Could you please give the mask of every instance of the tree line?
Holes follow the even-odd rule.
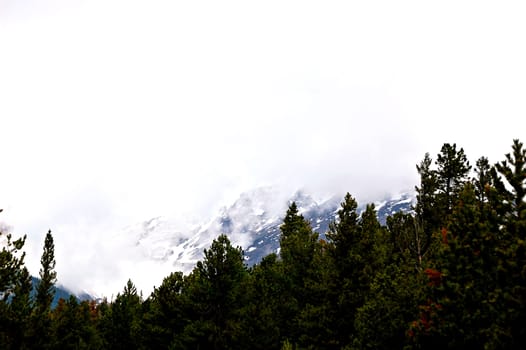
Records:
[[[420,182],[416,187],[416,202],[411,213],[398,212],[389,217],[383,227],[378,221],[374,204],[370,204],[360,213],[354,196],[345,196],[324,240],[320,239],[294,203],[290,204],[282,224],[279,254],[271,254],[250,268],[245,265],[241,248],[232,246],[227,236],[221,235],[213,241],[191,273],[173,272],[145,299],[130,280],[113,301],[80,302],[73,296],[52,309],[51,302],[56,275],[54,271],[54,247],[51,232],[46,235],[38,288],[35,298],[30,297],[30,276],[24,264],[24,237],[16,239],[4,234],[5,243],[0,255],[0,349],[377,349],[524,349],[526,345],[526,164],[526,151],[518,140],[513,140],[512,151],[501,161],[492,165],[482,156],[472,168],[463,150],[454,144],[444,144],[434,161],[427,153],[417,166]]]

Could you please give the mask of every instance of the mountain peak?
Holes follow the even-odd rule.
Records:
[[[155,217],[128,227],[116,237],[117,241],[112,243],[121,249],[128,262],[120,262],[120,267],[127,278],[131,278],[138,286],[145,285],[144,281],[161,280],[173,271],[190,272],[203,257],[203,251],[221,234],[227,234],[232,244],[243,248],[247,265],[257,264],[264,256],[279,251],[281,233],[280,228],[288,206],[293,200],[297,205],[300,213],[310,222],[313,230],[320,234],[320,238],[324,238],[330,223],[336,220],[341,199],[335,196],[319,202],[306,190],[299,190],[288,196],[275,188],[267,186],[242,193],[233,203],[224,207],[213,217],[199,224],[190,224],[180,220],[163,217]],[[409,211],[414,200],[414,194],[405,193],[375,203],[380,221],[383,225],[387,216],[401,210]],[[148,276],[143,275],[145,269],[148,269]],[[364,206],[360,206],[358,210],[362,210]]]

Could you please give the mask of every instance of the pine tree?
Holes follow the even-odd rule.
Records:
[[[441,210],[448,215],[451,214],[456,198],[462,189],[468,179],[469,171],[472,169],[462,148],[457,151],[456,144],[445,143],[442,147],[436,161],[437,168],[436,172],[437,176],[439,195],[438,199],[441,206]]]
[[[142,314],[141,309],[142,299],[138,292],[136,287],[131,280],[128,280],[124,288],[123,292],[118,294],[113,302],[107,315],[110,321],[105,323],[110,327],[105,330],[105,341],[108,347],[112,349],[138,349],[141,345],[141,324]]]
[[[5,240],[3,244],[2,249],[0,252],[0,299],[5,303],[12,294],[17,283],[19,274],[24,265],[25,252],[21,251],[25,243],[26,237],[25,235],[18,239],[12,241],[12,235],[4,233],[0,228],[0,239]]]
[[[496,289],[497,262],[495,256],[497,244],[491,225],[482,214],[474,186],[468,183],[460,193],[458,203],[453,209],[449,227],[443,229],[441,245],[432,266],[425,270],[429,280],[429,300],[422,308],[421,316],[416,324],[420,338],[425,347],[435,347],[462,348],[466,347],[483,348],[492,344],[496,330],[493,323],[499,315],[491,298]]]
[[[217,349],[238,348],[242,334],[241,323],[242,318],[240,313],[246,304],[244,294],[240,287],[247,276],[247,271],[244,265],[241,247],[234,248],[226,235],[220,235],[204,253],[204,260],[197,263],[196,267],[186,280],[183,296],[187,305],[190,319],[183,332],[175,340],[178,347]]]
[[[32,302],[30,294],[32,287],[30,274],[25,266],[19,270],[18,281],[16,287],[15,285],[14,294],[10,306],[12,318],[13,330],[13,341],[12,345],[13,349],[24,349],[29,347],[28,339],[28,330],[30,327],[30,318],[32,310]]]
[[[448,225],[441,230],[441,245],[431,266],[425,271],[428,277],[428,301],[422,305],[419,319],[413,325],[410,334],[418,338],[417,344],[424,348],[460,348],[464,347],[522,349],[525,341],[526,269],[524,237],[524,202],[526,171],[526,153],[516,139],[513,145],[513,155],[507,153],[506,160],[490,167],[486,158],[480,158],[477,163],[476,176],[472,183],[465,183],[461,191],[455,194],[454,205],[448,217]]]
[[[408,264],[420,271],[425,259],[431,249],[428,246],[431,238],[425,237],[422,227],[419,223],[419,219],[410,213],[398,212],[386,218],[386,223],[392,250],[392,258],[399,261],[404,264]]]
[[[416,255],[418,266],[422,266],[423,262],[431,247],[433,242],[433,234],[440,229],[441,224],[441,220],[440,210],[437,199],[438,183],[437,175],[435,171],[431,169],[432,159],[427,152],[424,158],[419,165],[415,166],[420,176],[420,187],[415,187],[417,194],[417,202],[415,208],[415,216],[411,231],[410,240],[414,254]]]
[[[493,185],[492,175],[491,171],[491,167],[487,158],[486,157],[482,157],[477,160],[475,169],[476,177],[473,178],[472,181],[475,187],[477,198],[480,203],[486,203],[488,200],[488,192]]]
[[[338,346],[342,348],[351,343],[351,337],[354,332],[354,325],[355,311],[357,307],[354,293],[359,287],[358,285],[354,286],[352,280],[356,274],[355,269],[359,269],[353,260],[355,256],[354,252],[358,249],[360,238],[360,228],[358,224],[357,203],[355,199],[347,192],[338,212],[338,220],[329,225],[329,231],[326,235],[329,243],[328,247],[337,272],[336,281],[336,289],[338,293],[335,297],[334,305],[337,322],[336,326],[335,335]]]
[[[329,224],[329,231],[326,235],[332,249],[332,254],[335,260],[338,261],[337,268],[340,272],[340,274],[346,274],[352,267],[349,260],[349,253],[357,241],[358,233],[359,229],[358,225],[357,202],[348,192],[344,197],[344,201],[341,203],[341,207],[338,211],[338,221]]]
[[[526,204],[525,200],[526,190],[526,151],[519,140],[513,140],[512,154],[506,154],[506,160],[496,164],[492,176],[496,190],[496,194],[493,202],[500,217],[500,239],[502,243],[498,251],[499,261],[499,280],[502,291],[507,318],[502,320],[503,327],[509,329],[510,343],[506,345],[510,348],[521,348],[526,342],[526,330],[523,326],[526,322]]]
[[[316,349],[340,349],[337,337],[337,329],[333,326],[337,321],[338,297],[339,293],[338,286],[338,273],[331,255],[329,251],[327,242],[324,240],[320,240],[316,243],[313,260],[310,268],[304,278],[304,286],[306,290],[306,294],[303,306],[298,315],[298,321],[299,327],[302,331],[298,339],[298,344],[301,348]]]
[[[143,318],[144,322],[144,326],[147,338],[147,344],[144,345],[148,348],[165,349],[169,348],[176,336],[183,331],[186,324],[186,319],[184,299],[182,295],[185,286],[183,273],[179,272],[175,272],[164,278],[162,284],[152,292],[151,296],[145,302],[147,305],[147,310]]]
[[[360,341],[357,337],[357,328],[364,325],[356,322],[359,309],[363,307],[368,300],[375,274],[382,269],[386,261],[387,251],[383,245],[388,241],[387,236],[377,219],[377,214],[373,204],[367,205],[365,210],[359,219],[356,212],[357,204],[355,199],[348,193],[344,199],[338,212],[338,220],[330,225],[327,235],[329,242],[329,248],[337,273],[336,282],[338,293],[335,305],[337,322],[336,339],[340,347],[351,346],[359,346]]]
[[[54,245],[53,238],[49,230],[45,238],[43,253],[41,259],[41,268],[39,273],[40,281],[36,290],[36,307],[38,313],[44,313],[50,310],[52,301],[55,293],[56,273],[54,270],[56,264],[54,254]]]
[[[53,316],[54,341],[53,348],[60,349],[89,349],[96,348],[101,345],[98,341],[92,321],[89,305],[87,301],[79,303],[76,297],[71,295],[68,300],[60,299],[57,306],[52,312]]]
[[[56,273],[54,270],[55,266],[54,247],[54,242],[50,229],[45,238],[43,252],[41,259],[40,280],[36,290],[35,307],[32,316],[32,325],[31,329],[32,335],[32,340],[35,346],[45,349],[51,347],[52,342],[51,321],[50,317],[51,305],[55,293]]]
[[[299,212],[296,203],[292,202],[288,209],[282,225],[280,227],[281,232],[280,247],[280,254],[283,265],[283,271],[285,275],[285,293],[287,300],[283,306],[287,311],[291,318],[285,328],[281,330],[284,337],[297,343],[300,335],[303,330],[300,325],[299,315],[307,303],[309,298],[308,291],[305,285],[305,281],[312,266],[318,237],[317,233],[314,233],[309,223]]]
[[[512,148],[514,154],[506,154],[506,160],[496,164],[495,167],[497,171],[493,173],[493,179],[503,205],[500,213],[505,218],[504,223],[506,226],[506,231],[513,235],[517,236],[522,240],[526,239],[526,204],[525,200],[526,192],[526,188],[525,184],[526,178],[526,149],[523,149],[523,144],[515,139]],[[501,176],[503,176],[508,186],[504,182]]]
[[[257,349],[272,349],[279,350],[284,339],[284,331],[296,315],[288,312],[292,309],[286,305],[289,301],[286,280],[286,276],[283,270],[283,265],[274,252],[262,259],[260,263],[249,269],[249,277],[243,287],[246,293],[247,303],[242,312],[242,327],[244,335],[242,343],[244,348]]]
[[[2,240],[2,249],[0,252],[0,348],[7,349],[19,349],[24,347],[25,343],[25,331],[27,328],[27,319],[30,308],[29,292],[31,287],[30,283],[29,274],[24,264],[25,253],[21,251],[26,241],[26,236],[13,240],[11,234],[4,233],[0,228],[0,240]]]
[[[309,222],[305,220],[303,216],[298,211],[296,203],[292,202],[288,209],[283,223],[280,228],[281,232],[280,247],[280,255],[288,272],[295,283],[295,288],[301,288],[302,282],[302,278],[310,266],[314,255],[315,245],[319,236],[313,232]]]

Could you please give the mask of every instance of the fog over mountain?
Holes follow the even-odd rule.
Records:
[[[417,182],[415,167],[427,151],[435,155],[445,141],[463,147],[472,164],[483,154],[493,163],[504,158],[514,138],[525,138],[526,50],[524,43],[526,4],[512,1],[500,6],[473,1],[428,3],[413,1],[348,2],[270,1],[258,4],[239,1],[186,3],[161,1],[4,0],[0,2],[0,138],[3,170],[0,179],[0,220],[10,226],[15,235],[28,234],[26,265],[36,276],[45,233],[51,228],[55,239],[59,280],[82,287],[99,285],[115,293],[127,282],[121,271],[134,271],[158,284],[158,277],[153,275],[168,250],[150,248],[134,236],[143,225],[181,234],[199,248],[214,232],[215,218],[246,192],[269,185],[279,191],[269,218],[281,215],[288,200],[300,188],[319,203],[349,191],[361,203],[381,200],[412,189]],[[200,239],[193,230],[210,227]],[[137,265],[144,254],[157,257]],[[238,235],[239,244],[253,243]]]
[[[108,295],[119,290],[129,277],[146,293],[150,293],[154,285],[158,286],[164,277],[175,271],[190,272],[203,257],[203,251],[210,246],[211,242],[221,234],[227,234],[232,243],[243,248],[247,267],[257,263],[269,253],[279,253],[280,226],[289,204],[293,201],[297,204],[300,212],[310,222],[314,230],[320,234],[320,238],[324,238],[330,222],[336,220],[340,202],[342,198],[335,196],[318,201],[305,191],[297,191],[285,200],[279,191],[272,187],[261,187],[241,194],[237,200],[222,208],[213,216],[200,223],[185,222],[173,217],[156,217],[130,225],[107,236],[101,244],[104,248],[99,251],[97,257],[97,265],[108,268],[112,275],[89,274],[79,275],[75,274],[62,276],[62,280],[71,288],[76,288],[80,291],[86,291],[95,296]],[[409,211],[414,201],[414,192],[407,192],[376,202],[379,219],[384,225],[387,216],[399,211]],[[80,266],[81,271],[88,268]],[[361,204],[359,211],[364,208]]]

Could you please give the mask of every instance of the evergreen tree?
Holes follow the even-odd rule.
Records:
[[[456,196],[455,204],[449,216],[448,225],[442,229],[440,248],[430,268],[425,269],[429,279],[428,302],[422,305],[419,320],[414,323],[411,333],[418,336],[417,344],[425,348],[460,348],[464,347],[522,349],[526,339],[524,331],[526,295],[526,266],[524,238],[524,202],[526,171],[526,155],[521,143],[515,140],[513,146],[513,155],[507,153],[506,160],[490,167],[486,158],[481,158],[477,161],[476,176],[471,184],[467,183]]]
[[[318,237],[317,233],[314,233],[309,223],[299,212],[295,202],[292,202],[288,209],[282,225],[280,227],[281,232],[280,247],[280,254],[283,265],[283,271],[286,277],[285,281],[285,294],[288,299],[283,307],[287,308],[287,312],[292,318],[282,331],[285,338],[292,340],[296,343],[302,330],[299,324],[299,316],[301,311],[306,305],[308,298],[308,291],[305,285],[305,279],[308,274],[313,262],[316,244]]]
[[[190,319],[182,334],[175,339],[174,346],[181,348],[232,349],[240,348],[240,339],[242,335],[241,322],[242,318],[241,311],[245,305],[243,292],[240,287],[247,276],[247,271],[244,265],[241,247],[234,248],[226,235],[220,235],[204,253],[204,260],[198,262],[196,267],[188,278],[184,293]]]
[[[357,203],[355,199],[348,193],[347,193],[338,212],[338,220],[329,225],[329,231],[326,235],[329,241],[329,248],[337,273],[336,281],[338,294],[335,298],[336,319],[340,321],[336,324],[336,339],[338,346],[342,348],[351,342],[351,337],[354,332],[354,323],[355,311],[357,307],[355,298],[352,293],[359,288],[358,285],[354,286],[352,280],[355,274],[355,269],[361,268],[354,264],[353,258],[356,256],[353,253],[358,247],[361,232],[358,224]]]
[[[30,318],[32,310],[32,302],[30,294],[32,288],[31,277],[26,267],[24,265],[19,271],[18,281],[15,287],[13,297],[9,306],[12,319],[12,334],[13,338],[12,347],[14,349],[24,349],[29,348],[28,338],[30,325]]]
[[[87,301],[79,303],[76,297],[71,295],[68,300],[60,299],[56,308],[52,312],[53,318],[54,340],[53,348],[60,349],[93,349],[102,347],[100,341],[95,331],[90,305]]]
[[[170,347],[175,337],[183,331],[186,324],[185,303],[182,295],[185,286],[184,281],[184,277],[181,272],[172,273],[163,280],[162,284],[158,288],[154,288],[152,295],[146,300],[147,310],[144,316],[144,326],[147,338],[146,348],[165,349]]]
[[[131,280],[128,281],[124,288],[123,292],[118,294],[115,300],[111,305],[108,315],[109,319],[106,323],[110,328],[106,330],[105,341],[108,347],[112,349],[139,349],[141,345],[141,331],[142,327],[141,322],[142,317],[141,306],[142,300],[140,295],[138,294],[137,289]]]
[[[100,303],[93,308],[95,333],[100,341],[100,349],[106,349],[110,348],[111,338],[112,340],[113,325],[111,315],[111,306],[105,297]]]
[[[433,242],[433,233],[440,229],[441,223],[441,217],[437,197],[437,193],[439,186],[436,172],[431,169],[432,159],[427,152],[424,158],[419,165],[415,166],[420,176],[420,187],[415,187],[417,194],[417,202],[415,208],[415,215],[411,231],[411,235],[412,249],[417,259],[417,265],[422,266],[423,262],[431,247]]]
[[[292,280],[293,287],[302,290],[302,280],[310,266],[314,255],[315,245],[319,236],[313,232],[309,222],[305,220],[303,216],[299,213],[295,202],[292,202],[288,209],[283,223],[280,227],[281,232],[280,247],[280,255],[287,271]]]
[[[496,164],[492,176],[496,190],[496,195],[494,201],[496,209],[500,216],[500,234],[501,246],[498,251],[499,261],[499,277],[502,288],[506,314],[506,318],[501,321],[504,327],[508,326],[511,342],[507,346],[511,348],[522,348],[526,342],[526,330],[523,325],[526,324],[526,204],[525,200],[526,190],[526,151],[519,140],[513,140],[512,154],[506,154],[506,160]]]
[[[311,349],[340,349],[337,337],[337,330],[334,326],[337,319],[338,311],[338,275],[334,260],[329,252],[328,245],[325,240],[321,240],[316,243],[314,255],[311,266],[304,278],[304,285],[306,289],[306,294],[304,305],[298,314],[299,327],[302,331],[298,339],[298,343],[302,348]]]
[[[488,193],[493,185],[492,175],[491,167],[487,158],[486,157],[482,157],[477,160],[475,169],[476,177],[473,178],[472,181],[475,187],[477,198],[480,203],[486,203],[488,200]]]
[[[36,289],[36,311],[41,314],[49,312],[53,298],[55,293],[56,273],[54,270],[56,264],[54,254],[54,245],[53,238],[49,230],[45,238],[43,252],[41,259],[41,268],[39,273],[40,277],[40,281]]]
[[[376,272],[369,287],[369,291],[362,306],[357,308],[353,326],[355,331],[351,348],[356,349],[402,349],[406,343],[406,333],[409,324],[418,313],[418,306],[423,300],[421,275],[416,273],[412,265],[392,262]]]
[[[41,259],[40,281],[36,289],[35,305],[32,316],[32,326],[31,328],[33,345],[39,348],[46,349],[51,347],[52,338],[50,314],[52,301],[55,293],[56,274],[55,269],[54,244],[52,234],[49,230],[45,238],[43,252]]]
[[[25,252],[21,252],[25,243],[26,237],[25,235],[22,237],[13,241],[12,239],[12,235],[4,232],[0,226],[0,239],[2,239],[2,249],[0,252],[0,300],[5,303],[13,293],[16,285],[17,285],[20,272],[24,265]]]
[[[359,234],[357,207],[357,201],[348,193],[344,196],[344,200],[341,204],[341,207],[338,211],[338,221],[329,224],[329,232],[327,232],[326,236],[329,241],[334,260],[338,262],[336,266],[340,273],[344,275],[348,273],[352,268],[349,253],[357,242],[357,238]]]
[[[500,213],[503,217],[507,232],[521,239],[526,239],[526,204],[525,200],[526,190],[525,186],[526,176],[526,149],[523,149],[523,144],[515,139],[512,148],[514,154],[506,154],[506,160],[495,165],[496,170],[493,174],[493,179],[501,202],[503,206],[500,210]]]
[[[468,178],[469,172],[471,168],[463,149],[461,148],[457,152],[456,144],[445,143],[442,147],[436,161],[437,169],[436,173],[439,193],[438,199],[443,213],[451,214],[456,198],[462,189]],[[443,223],[441,227],[446,227]]]
[[[386,233],[377,220],[377,214],[374,204],[368,204],[358,223],[358,239],[355,245],[351,249],[350,254],[353,270],[350,275],[344,277],[348,282],[348,291],[346,296],[350,305],[353,317],[352,322],[351,344],[353,348],[374,348],[380,344],[373,342],[369,339],[368,333],[372,330],[377,331],[379,318],[367,321],[372,323],[364,323],[360,316],[366,310],[367,314],[372,304],[370,301],[372,299],[374,283],[377,276],[385,272],[384,268],[387,262],[388,256],[392,248],[388,247],[388,241]],[[376,338],[381,339],[382,335],[377,335]]]
[[[2,249],[0,252],[0,348],[9,349],[19,349],[24,348],[25,343],[28,313],[32,312],[29,297],[29,292],[31,288],[28,270],[24,265],[25,254],[22,250],[26,239],[26,235],[13,241],[11,234],[4,233],[0,228],[0,240],[3,240]]]
[[[327,236],[329,240],[329,247],[337,272],[337,288],[338,292],[336,304],[336,318],[338,322],[336,333],[337,342],[340,347],[351,346],[360,346],[356,328],[363,325],[356,322],[358,312],[368,300],[375,274],[382,269],[386,261],[387,250],[381,243],[385,244],[388,240],[386,234],[378,222],[375,208],[373,204],[368,205],[359,219],[356,212],[357,204],[355,200],[351,195],[347,193],[338,213],[339,220],[331,224]]]
[[[495,347],[494,339],[500,331],[495,327],[494,322],[500,315],[492,297],[497,289],[496,278],[498,264],[495,257],[497,242],[492,231],[492,226],[482,214],[474,186],[468,183],[459,195],[459,200],[452,213],[449,228],[442,231],[442,242],[432,266],[426,270],[429,280],[429,300],[422,308],[421,316],[415,325],[420,336],[421,344],[426,348],[462,348],[469,347],[478,348]]]
[[[247,303],[242,312],[242,329],[244,330],[243,345],[245,348],[256,349],[272,349],[279,350],[284,339],[284,330],[295,316],[295,314],[288,313],[292,308],[287,305],[289,301],[286,280],[282,262],[278,260],[277,255],[273,253],[263,258],[261,262],[253,267],[249,270],[250,274],[243,288],[246,293]]]
[[[424,236],[422,228],[418,223],[418,219],[410,213],[398,212],[386,218],[387,229],[392,250],[392,259],[401,261],[399,263],[410,263],[419,270],[429,249],[424,251],[424,245],[427,240]]]

